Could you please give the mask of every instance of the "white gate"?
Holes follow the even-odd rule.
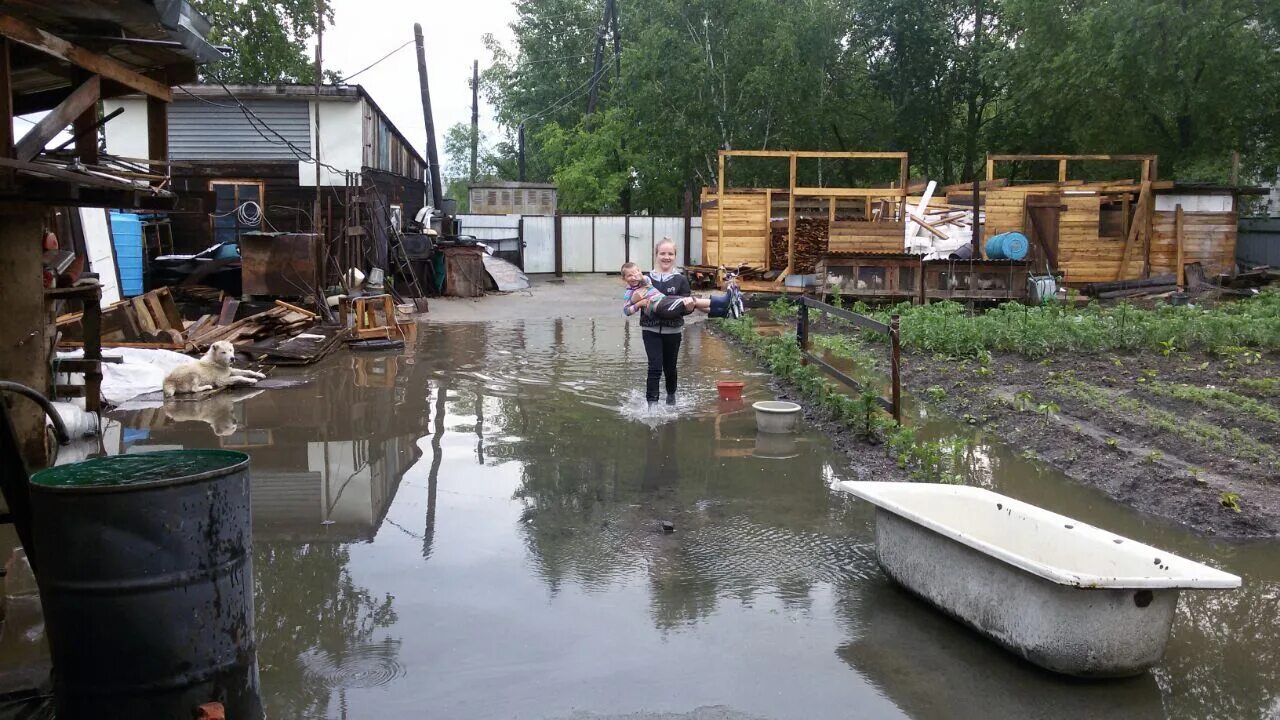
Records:
[[[559,217],[561,242],[561,270],[567,273],[618,273],[622,262],[633,261],[646,268],[653,266],[655,244],[664,237],[670,237],[676,244],[678,265],[690,264],[690,259],[685,258],[684,218],[677,216],[565,215]],[[466,215],[460,217],[466,234],[471,234],[493,246],[495,250],[516,251],[522,243],[525,273],[550,273],[556,270],[556,216]],[[694,216],[692,220],[691,238],[692,262],[697,263],[701,256],[701,218]]]

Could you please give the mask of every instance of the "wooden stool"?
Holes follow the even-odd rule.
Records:
[[[353,331],[354,336],[359,339],[381,338],[388,339],[399,334],[397,326],[393,302],[389,294],[359,297],[353,299],[353,308],[355,315],[355,327]]]

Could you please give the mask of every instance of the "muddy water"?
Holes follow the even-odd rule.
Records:
[[[638,330],[612,319],[424,326],[413,353],[366,357],[340,353],[315,368],[275,373],[270,390],[228,398],[201,410],[159,407],[120,413],[119,450],[217,446],[248,452],[252,462],[259,659],[265,704],[271,718],[647,718],[1266,717],[1276,706],[1280,580],[1274,545],[1234,546],[1206,542],[1125,512],[1104,498],[985,442],[974,449],[970,471],[978,482],[1245,575],[1240,592],[1185,597],[1166,661],[1151,675],[1119,682],[1080,683],[1037,672],[891,586],[874,564],[868,508],[829,488],[852,473],[823,437],[806,431],[792,447],[757,439],[749,410],[715,400],[715,379],[747,379],[747,402],[769,396],[765,377],[726,343],[694,326],[684,341],[681,406],[650,417],[634,389],[642,382],[644,355]]]

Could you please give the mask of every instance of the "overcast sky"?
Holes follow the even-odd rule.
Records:
[[[443,2],[436,0],[329,0],[335,12],[335,24],[326,30],[324,40],[324,66],[346,75],[354,73],[413,37],[413,23],[422,23],[435,126],[442,165],[447,163],[442,144],[445,131],[456,122],[470,123],[471,98],[469,84],[473,59],[480,61],[482,73],[490,57],[481,41],[484,34],[491,33],[509,46],[513,41],[509,25],[516,17],[510,0],[466,0],[462,2]],[[426,156],[426,136],[420,98],[414,45],[409,45],[350,82],[363,85],[400,131]],[[482,94],[480,110],[480,130],[492,137],[497,129]]]

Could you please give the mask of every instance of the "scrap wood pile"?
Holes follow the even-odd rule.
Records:
[[[1251,268],[1230,276],[1223,275],[1217,283],[1208,279],[1200,263],[1187,263],[1184,269],[1184,283],[1180,286],[1176,275],[1172,273],[1153,275],[1147,278],[1089,283],[1083,287],[1082,293],[1101,300],[1136,299],[1164,299],[1182,291],[1189,296],[1217,295],[1222,296],[1251,296],[1254,291],[1250,289],[1264,285],[1276,277],[1267,267]]]
[[[816,266],[828,249],[829,224],[827,219],[797,217],[795,221],[793,274],[813,274],[816,270]],[[788,265],[788,255],[787,224],[785,220],[780,223],[771,223],[771,231],[769,260],[770,268],[779,271],[784,270]]]
[[[294,338],[305,336],[302,350],[296,344],[283,353],[293,360],[311,362],[321,358],[333,347],[344,333],[332,331],[321,324],[319,315],[313,311],[278,300],[268,307],[238,318],[249,307],[230,297],[222,297],[218,312],[204,314],[194,320],[184,320],[170,288],[159,288],[148,293],[111,304],[102,310],[100,332],[101,344],[103,348],[120,347],[170,350],[193,353],[204,352],[216,341],[229,341],[239,349],[271,358],[277,347]],[[63,349],[83,346],[83,312],[74,312],[57,317],[58,343]],[[214,297],[203,297],[204,301],[214,301]]]

